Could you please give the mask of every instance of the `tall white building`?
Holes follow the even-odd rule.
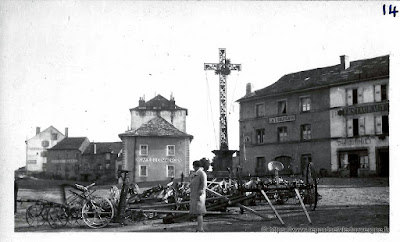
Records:
[[[42,172],[46,171],[47,157],[47,149],[51,148],[66,137],[68,136],[68,128],[65,129],[65,135],[52,126],[51,126],[41,132],[39,127],[36,128],[36,135],[30,139],[25,141],[26,145],[26,172]]]

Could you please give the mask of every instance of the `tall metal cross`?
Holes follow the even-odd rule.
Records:
[[[229,59],[226,59],[226,52],[225,48],[219,48],[219,63],[204,63],[204,70],[214,70],[215,74],[219,75],[219,82],[220,104],[220,150],[228,150],[228,144],[227,115],[227,92],[226,77],[230,74],[231,70],[235,70],[240,71],[241,69],[241,64],[231,64]]]

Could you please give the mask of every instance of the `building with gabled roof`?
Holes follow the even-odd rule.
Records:
[[[36,172],[45,172],[47,164],[47,150],[55,146],[68,135],[68,128],[65,129],[65,135],[58,130],[52,126],[51,126],[40,132],[40,127],[36,127],[36,132],[35,136],[25,141],[26,145],[26,169],[27,173]]]
[[[142,98],[139,99],[139,106],[130,110],[131,114],[131,129],[119,135],[123,144],[123,169],[130,171],[129,175],[130,181],[138,182],[147,181],[159,181],[168,180],[174,177],[182,175],[186,177],[189,175],[189,147],[193,136],[186,133],[186,121],[187,109],[177,106],[173,97],[169,100],[159,95],[147,102]]]
[[[82,155],[89,145],[90,141],[85,137],[67,137],[54,146],[48,150],[48,161],[46,175],[48,177],[54,178],[71,179],[79,179],[80,163],[81,163]]]
[[[388,140],[389,123],[388,119],[389,107],[389,55],[350,62],[348,56],[340,56],[340,64],[326,67],[292,73],[282,76],[277,82],[264,88],[252,92],[248,84],[245,96],[238,100],[240,104],[240,150],[241,155],[239,163],[245,174],[265,175],[269,174],[265,165],[270,161],[275,160],[281,161],[286,167],[282,172],[287,174],[302,173],[307,162],[312,160],[316,168],[322,174],[332,174],[355,177],[374,175],[387,176],[389,169],[389,145]]]

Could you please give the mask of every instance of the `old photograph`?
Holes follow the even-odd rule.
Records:
[[[83,232],[99,240],[114,240],[118,237],[131,238],[136,232],[141,240],[154,234],[164,239],[174,233],[188,237],[223,239],[244,240],[249,236],[260,238],[302,240],[313,234],[326,236],[332,233],[348,238],[372,236],[381,240],[390,239],[399,231],[397,220],[398,203],[396,174],[399,143],[396,139],[399,80],[398,30],[400,23],[400,3],[371,1],[124,1],[98,0],[0,1],[0,65],[1,177],[2,191],[0,232],[2,241],[45,241],[82,239]]]

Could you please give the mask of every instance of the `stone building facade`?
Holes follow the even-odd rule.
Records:
[[[122,166],[124,170],[128,170],[130,181],[136,182],[149,181],[159,181],[168,180],[174,177],[189,176],[189,147],[193,136],[186,133],[186,120],[187,110],[176,105],[175,101],[172,97],[168,100],[160,95],[158,95],[146,103],[142,97],[139,101],[139,106],[130,110],[131,114],[131,129],[119,135],[123,144],[123,159]]]
[[[30,139],[25,141],[26,145],[26,171],[29,173],[46,172],[47,162],[47,150],[54,146],[68,135],[68,128],[65,129],[65,135],[52,126],[51,126],[40,132],[40,127],[36,127],[36,135]]]
[[[313,161],[317,170],[323,175],[329,174],[355,177],[370,175],[388,175],[389,153],[388,133],[389,127],[388,110],[389,57],[385,56],[350,62],[347,56],[341,56],[339,65],[303,71],[285,75],[273,84],[265,88],[252,92],[249,84],[245,96],[237,101],[240,103],[240,155],[239,163],[244,173],[255,175],[269,175],[266,165],[269,161],[276,160],[281,161],[285,166],[283,173],[290,174],[300,174],[309,160]]]

